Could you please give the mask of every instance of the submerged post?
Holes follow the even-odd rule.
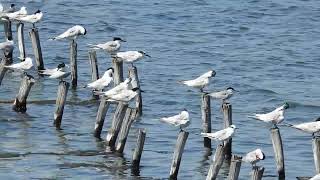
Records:
[[[170,175],[169,179],[176,179],[178,175],[178,173],[180,166],[182,155],[184,150],[185,144],[187,140],[189,133],[185,131],[180,131],[180,133],[179,133],[176,145],[173,156],[173,158],[171,166]]]
[[[263,176],[264,171],[264,167],[260,167],[257,166],[253,167],[252,172],[252,176],[251,180],[261,180]]]
[[[313,146],[313,150],[314,160],[316,172],[318,175],[320,172],[320,139],[319,137],[315,137],[312,141]]]
[[[144,144],[146,135],[146,131],[141,129],[139,129],[138,136],[135,149],[134,150],[132,158],[132,170],[133,174],[140,174],[137,172],[139,172],[141,156],[143,151]]]
[[[61,124],[64,108],[66,102],[67,94],[70,84],[68,82],[64,81],[60,81],[59,84],[57,95],[56,104],[56,109],[54,115],[54,124],[56,128],[57,129],[61,129]]]
[[[37,28],[31,28],[33,29],[29,32],[29,36],[31,37],[33,51],[34,53],[35,59],[37,66],[37,70],[44,70],[44,65],[43,60],[41,47],[40,42],[38,30]]]
[[[202,94],[201,99],[201,112],[203,133],[211,133],[211,109],[210,100],[210,96],[206,94]],[[204,147],[207,148],[211,149],[211,139],[207,138],[209,137],[204,137]]]
[[[77,71],[77,44],[75,40],[72,40],[70,44],[70,59],[71,75],[71,81],[72,87],[74,90],[77,86],[77,76],[78,78]]]
[[[118,136],[118,134],[120,130],[127,107],[128,109],[128,104],[122,103],[120,102],[117,107],[113,117],[111,128],[108,131],[107,138],[106,136],[107,145],[111,147],[113,149],[115,145],[116,140]]]
[[[31,88],[35,81],[33,77],[34,76],[29,75],[25,73],[25,74],[21,82],[20,88],[18,93],[14,101],[13,106],[13,110],[19,112],[26,112],[27,108],[26,107],[27,102],[27,98],[29,94]]]
[[[129,131],[133,122],[135,118],[135,114],[134,109],[128,108],[127,107],[126,113],[124,117],[124,119],[122,123],[121,129],[119,133],[118,142],[116,147],[116,151],[120,153],[123,153]]]
[[[224,151],[224,146],[221,144],[217,146],[215,154],[213,160],[212,165],[211,163],[210,168],[208,174],[206,178],[206,180],[215,180],[217,177],[219,171],[223,163],[225,158],[224,155],[225,149]]]
[[[229,170],[229,174],[227,180],[237,180],[239,176],[242,160],[242,157],[240,156],[232,155],[230,168]]]
[[[282,141],[280,133],[280,131],[277,127],[275,128],[271,128],[271,137],[274,151],[275,155],[275,159],[277,167],[278,175],[279,175],[279,179],[284,179],[285,177],[285,170],[284,157]]]
[[[116,57],[114,56],[116,55],[112,55],[112,65],[114,69],[114,78],[113,76],[114,80],[113,79],[114,83],[114,87],[115,86],[119,84],[122,82],[123,82],[123,61],[118,61]]]
[[[129,68],[129,76],[131,79],[132,88],[140,88],[140,83],[139,81],[137,69],[135,66],[131,66],[133,67]],[[142,114],[142,98],[140,89],[138,91],[138,95],[136,97],[136,108],[135,108],[137,112],[137,117],[140,117]]]
[[[24,36],[24,24],[20,22],[17,25],[17,32],[18,42],[18,46],[20,54],[19,59],[20,57],[21,62],[22,61],[25,59],[26,55],[25,51]]]
[[[222,107],[223,113],[224,128],[226,128],[232,125],[232,105],[228,103],[223,103]],[[228,139],[230,140],[224,141],[225,153],[225,158],[228,160],[230,160],[232,155],[232,138]]]
[[[97,114],[96,119],[94,130],[94,137],[101,139],[99,138],[101,138],[101,134],[103,127],[105,119],[105,117],[110,105],[110,101],[109,103],[105,98],[101,98],[100,103]]]
[[[13,39],[12,32],[12,24],[10,20],[8,19],[9,20],[5,20],[4,23],[5,39],[6,40],[11,40]]]

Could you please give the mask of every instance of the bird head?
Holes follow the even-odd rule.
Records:
[[[139,53],[145,55],[143,56],[151,57],[151,56],[147,54],[143,51],[138,51]]]
[[[58,70],[64,68],[66,66],[64,62],[63,62],[59,64],[58,64],[57,68]]]
[[[42,11],[38,9],[35,13],[34,11],[34,14],[42,13],[40,12]]]
[[[214,77],[216,75],[216,71],[212,70],[211,71],[211,77]]]
[[[320,117],[319,117],[314,121],[320,121]]]
[[[106,72],[104,73],[103,77],[106,77],[104,76],[108,77],[112,77],[113,71],[114,73],[114,69],[111,67],[112,68],[108,68]]]
[[[226,90],[231,92],[236,91],[234,88],[230,87],[229,86]]]
[[[137,87],[132,89],[131,90],[135,92],[139,90],[141,91],[139,92],[144,92],[144,91]]]
[[[15,4],[11,4],[10,7],[10,8],[14,8],[15,6]]]
[[[284,109],[288,109],[289,107],[289,105],[286,101],[283,106]]]
[[[113,37],[113,41],[116,41],[127,42],[119,37]]]
[[[234,129],[238,129],[235,125],[231,125],[230,128]]]
[[[256,154],[256,159],[263,160],[265,159],[265,155],[262,151],[261,149],[257,149],[255,150]]]

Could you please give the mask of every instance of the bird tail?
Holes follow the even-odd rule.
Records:
[[[283,125],[289,127],[294,127],[294,125],[288,123],[282,122]]]
[[[54,36],[53,38],[49,38],[49,40],[56,40],[56,38]]]
[[[87,88],[88,86],[89,85],[84,85],[83,88]]]
[[[87,45],[92,49],[96,50],[100,49],[100,48],[93,44],[88,43]]]
[[[257,118],[256,114],[252,114],[254,115],[249,115],[247,116],[248,118],[257,119]]]
[[[185,84],[185,80],[180,80],[176,82],[179,84]]]
[[[205,137],[209,138],[210,136],[209,137],[208,133],[201,133],[202,136]]]

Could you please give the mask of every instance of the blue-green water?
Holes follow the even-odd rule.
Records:
[[[247,118],[247,115],[257,112],[267,112],[286,101],[291,105],[286,114],[286,122],[293,124],[312,120],[317,117],[320,109],[319,67],[320,21],[320,2],[316,0],[277,0],[225,1],[221,0],[161,1],[87,1],[81,0],[61,1],[22,0],[18,1],[2,1],[6,5],[13,2],[20,6],[25,5],[31,13],[39,8],[44,12],[43,21],[37,25],[39,29],[44,60],[46,67],[53,67],[62,61],[68,63],[69,50],[67,42],[55,42],[46,40],[60,33],[75,24],[80,24],[86,27],[88,32],[87,36],[78,40],[79,85],[85,84],[91,80],[86,43],[98,43],[110,40],[114,36],[120,36],[128,41],[122,45],[122,50],[144,50],[153,57],[137,63],[143,94],[144,115],[140,120],[134,123],[130,133],[123,157],[105,152],[104,142],[98,141],[92,135],[98,103],[83,105],[66,104],[62,124],[63,130],[57,131],[52,125],[55,105],[29,104],[27,114],[21,114],[13,112],[10,104],[0,104],[0,179],[150,179],[167,178],[170,170],[171,160],[178,130],[158,122],[159,117],[175,114],[186,108],[190,111],[192,123],[188,129],[190,134],[186,144],[179,173],[179,179],[205,179],[212,157],[206,157],[201,138],[200,94],[175,82],[179,80],[193,78],[211,69],[216,70],[217,74],[208,89],[219,90],[231,86],[240,91],[231,100],[233,107],[233,121],[239,128],[233,140],[233,153],[242,155],[256,148],[262,148],[266,155],[266,159],[259,163],[265,167],[265,179],[276,179],[276,170],[268,125]],[[315,174],[311,143],[311,136],[286,127],[280,127],[284,148],[287,179],[293,179],[297,176],[311,176]],[[147,128],[147,136],[142,157],[140,177],[131,176],[130,162],[138,128]],[[32,88],[29,100],[55,99],[58,81],[36,77],[37,81]],[[4,79],[0,89],[0,99],[6,100],[15,98],[21,80],[19,76],[8,73]],[[212,101],[212,125],[214,130],[222,129],[220,102]],[[79,87],[76,91],[69,91],[68,98],[70,102],[91,99],[91,91]],[[100,74],[110,66],[110,59],[104,52],[98,52]],[[26,25],[25,34],[27,53],[33,57],[28,32],[32,26]],[[240,174],[241,179],[248,179],[251,166],[243,163]],[[104,137],[111,120],[108,112],[103,133]],[[227,165],[222,167],[220,179],[224,179],[228,171]],[[13,54],[18,57],[17,47]]]

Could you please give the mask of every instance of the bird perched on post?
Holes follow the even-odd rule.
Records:
[[[289,124],[289,126],[302,131],[309,133],[311,133],[314,138],[316,132],[317,134],[320,130],[320,117],[318,118],[313,122],[301,123],[302,124],[293,125]]]
[[[30,23],[32,23],[33,27],[34,29],[35,27],[35,23],[39,22],[42,18],[43,17],[43,13],[39,10],[37,10],[34,14],[23,16],[15,18],[18,21]]]
[[[109,85],[113,80],[113,72],[114,72],[113,68],[108,68],[107,70],[101,78],[93,82],[86,85],[85,87],[87,87],[97,90],[101,90],[105,87]]]
[[[175,126],[179,126],[179,127],[182,132],[184,127],[185,128],[190,125],[189,114],[187,110],[185,108],[184,110],[177,115],[176,115],[169,117],[165,117],[160,119],[161,122],[164,122]]]
[[[198,78],[191,80],[180,81],[180,83],[184,84],[190,87],[199,88],[201,93],[202,91],[203,93],[203,88],[209,84],[209,82],[210,78],[214,77],[216,74],[217,73],[213,70],[211,70],[207,72],[198,77]]]
[[[25,60],[19,63],[14,64],[5,66],[3,66],[9,69],[17,70],[22,71],[29,70],[32,66],[33,68],[33,63],[31,58],[30,57],[26,57]]]
[[[44,75],[50,76],[57,72],[59,70],[65,71],[65,67],[68,67],[68,65],[66,65],[66,64],[62,62],[63,63],[58,64],[56,68],[52,69],[39,70],[39,74]]]
[[[202,136],[205,137],[209,138],[213,140],[220,141],[225,141],[231,139],[235,132],[235,129],[237,129],[235,125],[230,125],[230,126],[222,130],[218,131],[214,133],[201,133]]]
[[[280,123],[284,120],[284,111],[289,108],[289,104],[287,103],[283,103],[285,104],[277,108],[271,112],[264,114],[255,114],[252,116],[248,116],[251,118],[252,118],[266,122],[268,122],[272,123],[274,127],[278,127],[276,125]]]
[[[53,38],[50,39],[53,40],[60,40],[64,39],[75,40],[80,36],[86,35],[87,31],[86,30],[83,26],[77,25],[76,25],[72,27],[67,30],[63,33]]]
[[[133,66],[133,62],[135,62],[141,59],[146,56],[148,57],[152,57],[151,56],[142,51],[127,51],[125,52],[120,52],[116,53],[116,57],[118,61],[123,61],[127,63],[130,63],[132,67]]]
[[[95,92],[96,95],[102,95],[106,97],[115,95],[121,93],[123,91],[129,90],[129,86],[131,81],[131,78],[127,78],[124,82],[122,82],[113,88],[105,92]]]
[[[109,42],[94,45],[92,44],[88,44],[90,47],[97,50],[97,49],[101,49],[107,51],[107,52],[112,54],[117,52],[120,48],[121,46],[120,42],[127,42],[119,37],[115,37],[114,36],[113,41],[107,41]]]
[[[107,99],[107,101],[116,101],[120,102],[129,103],[132,99],[136,97],[138,93],[138,90],[140,90],[140,92],[144,92],[138,88],[134,88],[130,90],[124,90],[117,94],[109,95],[105,96]]]
[[[261,149],[257,149],[255,150],[250,152],[246,154],[247,155],[243,157],[242,160],[243,161],[249,163],[253,164],[252,165],[252,166],[256,166],[256,163],[260,161],[260,160],[264,160],[265,159],[265,155],[262,151]]]
[[[235,90],[234,88],[230,87],[229,87],[225,90],[221,90],[223,91],[209,93],[208,95],[215,99],[221,99],[222,101],[223,102],[224,102],[231,97],[232,97],[233,93]]]

